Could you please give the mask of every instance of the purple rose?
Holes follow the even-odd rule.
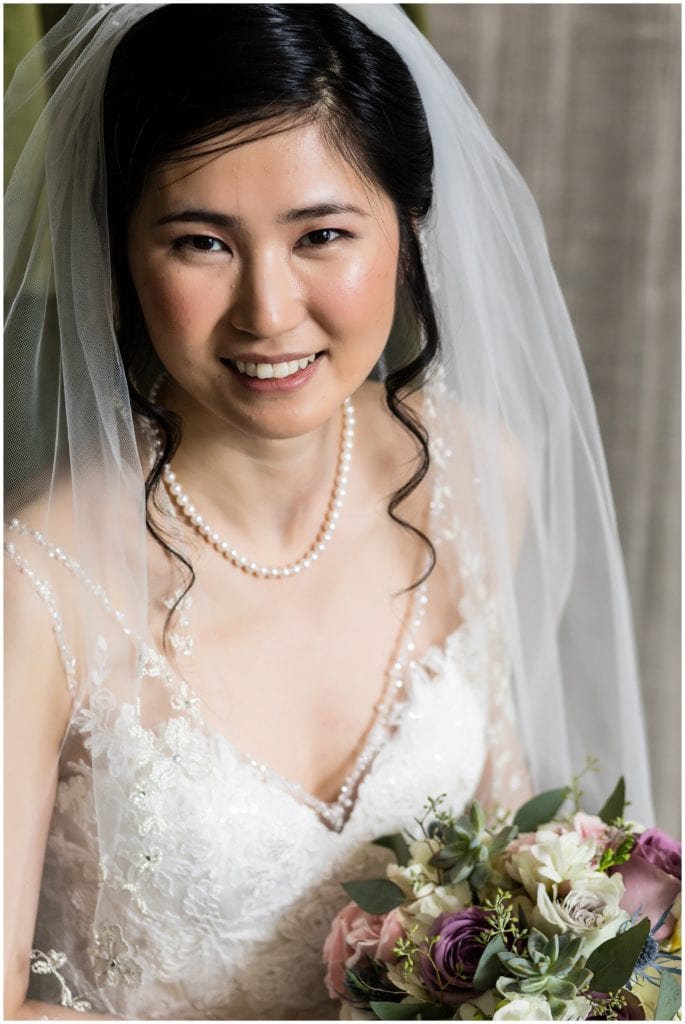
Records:
[[[651,828],[640,834],[631,854],[631,860],[637,855],[641,859],[649,862],[674,878],[681,880],[682,876],[681,859],[681,842],[673,839],[657,828]]]
[[[620,905],[632,915],[636,913],[649,918],[653,927],[662,915],[673,903],[681,888],[681,843],[671,838],[657,828],[647,830],[639,835],[628,860],[616,868],[623,876],[626,891]],[[660,943],[669,937],[675,925],[674,917],[670,915],[662,926],[654,935]]]
[[[439,936],[430,949],[430,955],[420,956],[419,967],[422,980],[433,998],[448,1005],[455,1005],[474,997],[473,978],[485,948],[482,936],[490,921],[489,914],[477,906],[460,911],[443,913],[434,922],[430,937]],[[426,942],[427,951],[430,945]]]

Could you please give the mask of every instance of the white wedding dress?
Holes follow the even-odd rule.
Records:
[[[326,996],[322,947],[332,919],[348,899],[340,884],[349,879],[381,876],[390,854],[368,840],[412,826],[429,797],[445,793],[456,812],[477,792],[487,800],[512,805],[525,784],[494,605],[483,584],[483,561],[464,530],[458,542],[464,595],[461,605],[462,625],[446,641],[413,660],[411,645],[398,672],[402,682],[370,728],[362,755],[335,804],[324,804],[235,749],[225,737],[202,723],[201,702],[151,647],[146,650],[146,685],[165,683],[168,713],[153,727],[145,727],[134,705],[120,705],[108,687],[108,639],[103,634],[94,698],[75,715],[62,755],[60,781],[49,835],[33,956],[32,997],[68,1004],[85,999],[93,1010],[137,1019],[335,1019],[340,1007]],[[6,551],[48,604],[69,684],[75,688],[74,664],[55,591],[35,567],[47,555],[60,571],[78,575],[78,567],[51,548],[47,539],[15,521]],[[120,839],[114,864],[99,863],[89,754],[109,759],[108,790],[97,795],[115,809]],[[440,488],[447,485],[438,473],[434,483],[432,537],[439,542]],[[107,598],[88,580],[83,581],[106,606]],[[426,603],[425,587],[416,592],[416,606]],[[111,630],[123,628],[112,613]]]

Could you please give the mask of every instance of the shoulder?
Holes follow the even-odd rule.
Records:
[[[467,405],[440,384],[429,383],[405,398],[404,403],[427,431],[433,478],[440,474],[449,488],[453,504],[463,521],[475,525],[483,520],[483,502],[492,501],[488,519],[502,513],[505,519],[501,525],[507,529],[511,561],[516,563],[527,521],[527,496],[530,483],[530,460],[521,439],[494,413],[479,407]],[[417,444],[390,413],[386,404],[384,387],[376,382],[367,382],[359,393],[359,410],[365,410],[371,427],[378,466],[394,466],[394,486],[400,486],[407,478],[407,469],[417,457]]]
[[[87,602],[82,582],[69,568],[76,564],[73,555],[79,549],[71,489],[64,479],[56,478],[49,492],[36,490],[23,502],[14,494],[9,503],[13,513],[4,535],[6,660],[13,685],[42,694],[41,698],[55,702],[61,707],[65,695],[75,698],[79,691],[78,674],[82,653],[80,619]]]

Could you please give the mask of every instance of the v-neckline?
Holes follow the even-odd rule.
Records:
[[[424,617],[428,601],[426,580],[416,587],[395,640],[387,668],[381,699],[375,705],[360,739],[361,748],[349,772],[339,787],[335,799],[328,801],[316,796],[304,786],[255,758],[239,746],[223,731],[208,724],[201,712],[202,700],[194,687],[170,666],[166,658],[156,650],[165,667],[163,677],[168,687],[175,691],[181,687],[186,696],[174,702],[177,709],[184,710],[184,702],[190,693],[194,719],[200,722],[207,735],[219,737],[239,762],[250,767],[264,779],[278,785],[314,811],[323,825],[331,831],[341,833],[352,816],[360,788],[381,751],[395,732],[394,715],[410,700],[407,690],[408,670],[415,647],[416,633]],[[427,530],[429,537],[435,527],[438,505],[437,497],[442,485],[442,476],[436,467],[429,497]],[[455,632],[463,626],[463,621]]]
[[[422,582],[416,589],[395,641],[391,663],[385,671],[385,684],[380,702],[374,705],[370,718],[360,740],[361,748],[350,771],[339,787],[336,797],[329,801],[316,796],[304,786],[250,755],[240,747],[223,731],[208,724],[200,710],[203,701],[192,686],[176,671],[172,671],[167,659],[154,649],[166,668],[163,674],[168,687],[177,693],[174,708],[184,714],[188,704],[193,706],[193,716],[210,738],[217,737],[239,763],[251,768],[265,781],[276,785],[313,811],[323,826],[334,833],[342,833],[354,814],[362,784],[371,773],[380,753],[392,739],[405,710],[411,704],[410,665],[423,663],[424,659],[437,650],[444,651],[468,623],[470,617],[462,616],[462,621],[445,639],[442,645],[431,645],[418,660],[409,657],[415,649],[415,633],[425,612],[428,599],[426,582]],[[434,477],[430,491],[427,528],[429,536],[433,535],[441,505],[439,499],[443,484],[444,467],[432,462]],[[175,511],[170,502],[170,511],[175,517]]]
[[[326,827],[335,832],[342,832],[353,813],[360,787],[388,739],[395,731],[394,718],[398,709],[408,703],[407,681],[408,669],[413,660],[409,657],[415,649],[416,634],[425,613],[427,602],[426,583],[421,583],[414,592],[393,647],[391,662],[386,670],[382,698],[374,706],[368,723],[362,734],[361,748],[349,772],[339,787],[335,799],[328,801],[316,796],[304,786],[250,755],[239,746],[223,731],[210,725],[201,713],[202,700],[195,688],[172,667],[164,656],[153,646],[155,657],[161,660],[163,667],[162,677],[167,687],[174,695],[172,706],[178,711],[191,714],[196,723],[200,724],[208,737],[217,737],[241,764],[251,767],[263,779],[277,784],[313,810]]]

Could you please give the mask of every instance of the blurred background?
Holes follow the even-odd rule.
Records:
[[[636,628],[659,826],[676,835],[681,829],[680,691],[681,671],[680,644],[680,146],[680,4],[468,4],[404,5],[461,80],[493,132],[525,177],[540,207],[546,226],[551,253],[577,332],[595,398],[615,499]],[[21,55],[64,12],[65,4],[4,4],[7,78]],[[5,139],[6,157],[11,159],[12,139]]]
[[[614,495],[634,615],[659,826],[677,835],[681,827],[681,677],[680,540],[681,506],[680,356],[681,12],[677,4],[492,4],[420,4],[422,27],[465,86],[496,137],[523,174],[541,209],[553,261],[574,323],[596,403]]]

